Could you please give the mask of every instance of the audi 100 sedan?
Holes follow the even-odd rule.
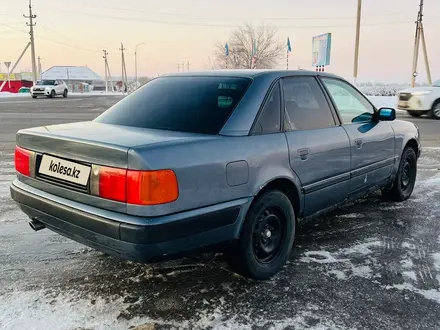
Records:
[[[16,137],[15,163],[17,178],[11,185],[11,196],[30,219],[30,226],[35,230],[46,228],[103,252],[128,259],[147,262],[221,246],[233,268],[244,276],[261,280],[268,279],[279,271],[289,257],[299,223],[334,208],[347,201],[357,199],[379,189],[388,200],[403,201],[411,196],[416,181],[417,163],[421,150],[419,131],[411,122],[397,120],[394,108],[376,109],[363,94],[345,80],[331,74],[303,71],[284,71],[229,70],[167,75],[154,79],[91,121],[19,130]]]

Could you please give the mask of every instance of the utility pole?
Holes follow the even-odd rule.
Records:
[[[110,83],[113,94],[115,90],[114,89],[113,80],[112,82],[112,77],[109,66],[107,57],[107,53],[106,56],[106,66],[108,75],[108,79]]]
[[[125,88],[124,87],[124,92],[126,92],[128,87],[127,84],[127,76],[126,72],[125,59],[124,53],[125,47],[124,49],[122,42],[121,44],[121,48],[119,50],[121,51],[122,67],[122,80],[124,84]]]
[[[427,51],[423,25],[423,11],[424,1],[420,0],[418,15],[416,23],[416,28],[414,44],[413,62],[412,67],[412,74],[411,87],[415,86],[416,77],[418,76],[417,69],[419,50],[420,40],[421,38],[423,50],[426,70],[429,85],[433,83],[432,82]]]
[[[188,60],[187,62],[187,70],[189,73],[190,69],[190,64]]]
[[[108,73],[107,66],[108,68],[107,62],[107,58],[108,52],[105,50],[103,50],[104,55],[103,57],[105,61],[105,80],[106,92],[108,92]]]
[[[33,0],[29,0],[29,16],[23,15],[24,18],[28,18],[30,22],[26,22],[27,26],[31,27],[30,28],[30,33],[29,31],[30,37],[31,47],[32,67],[33,79],[33,83],[35,86],[37,79],[37,70],[35,54],[35,49],[34,32],[33,28],[36,24],[37,23],[33,23],[33,18],[34,19],[38,16],[32,14],[32,6],[31,1]]]
[[[40,56],[38,56],[38,75],[40,80],[42,80],[42,76],[40,75],[42,75],[41,60]]]
[[[353,81],[356,86],[356,84],[358,73],[359,52],[360,32],[361,15],[362,9],[362,0],[358,0],[357,11],[356,35],[355,45],[354,62],[354,66],[353,77],[354,77]]]
[[[179,73],[180,71],[180,64],[177,64],[177,69]]]
[[[139,83],[138,76],[137,59],[137,47],[141,45],[145,45],[147,43],[140,43],[135,46],[135,77],[136,85],[135,89],[139,88],[138,87],[138,81]]]

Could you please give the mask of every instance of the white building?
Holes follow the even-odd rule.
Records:
[[[70,91],[77,92],[85,91],[90,90],[105,90],[105,83],[104,79],[97,74],[86,66],[54,66],[49,69],[45,71],[41,74],[41,80],[64,80],[68,86]]]

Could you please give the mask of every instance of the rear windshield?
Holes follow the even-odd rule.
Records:
[[[251,81],[247,78],[223,77],[162,77],[151,81],[107,110],[94,120],[96,122],[126,126],[207,134],[218,134],[228,118],[244,94]]]

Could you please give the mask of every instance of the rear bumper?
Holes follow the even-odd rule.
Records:
[[[59,197],[34,188],[16,179],[10,186],[11,196],[17,203],[23,212],[31,218],[40,221],[49,229],[78,242],[109,254],[131,260],[146,261],[203,247],[233,240],[238,237],[242,221],[252,199],[244,199],[167,216],[148,218],[135,217],[88,206]]]

